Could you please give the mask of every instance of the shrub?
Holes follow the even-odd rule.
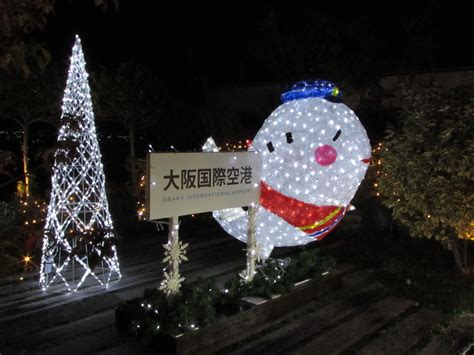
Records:
[[[434,83],[414,90],[401,86],[399,101],[399,123],[389,128],[385,138],[385,148],[380,155],[381,169],[379,188],[385,205],[392,209],[394,218],[406,226],[412,236],[437,240],[452,251],[459,270],[468,272],[467,254],[468,242],[464,243],[464,259],[461,255],[459,239],[473,240],[474,214],[474,184],[473,177],[474,155],[474,103],[472,87],[460,87],[453,89],[442,89]]]

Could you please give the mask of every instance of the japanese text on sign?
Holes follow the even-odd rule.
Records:
[[[244,152],[232,153],[150,153],[148,157],[148,176],[147,201],[148,219],[155,219],[250,205],[259,202],[259,192],[261,165],[261,159],[256,153]]]
[[[251,184],[252,180],[252,167],[248,166],[236,167],[232,166],[231,168],[223,168],[221,167],[209,169],[184,169],[176,173],[173,169],[170,169],[169,174],[162,177],[167,182],[163,190],[166,191],[171,188],[172,189],[180,190],[196,188],[221,186],[228,185]]]

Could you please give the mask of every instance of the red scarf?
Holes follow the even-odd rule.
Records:
[[[268,211],[280,217],[288,223],[294,226],[308,234],[314,234],[319,239],[326,235],[338,222],[346,212],[347,208],[339,206],[318,206],[306,203],[282,194],[271,187],[262,181],[261,186],[260,204]]]

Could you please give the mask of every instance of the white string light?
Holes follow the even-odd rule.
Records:
[[[58,137],[60,148],[56,150],[52,179],[52,188],[43,241],[40,271],[40,284],[44,291],[56,281],[62,281],[69,291],[77,291],[89,276],[100,284],[107,287],[112,280],[117,280],[121,277],[114,239],[113,226],[105,190],[105,177],[95,128],[91,97],[80,39],[76,35],[62,106],[62,124]],[[103,231],[100,238],[84,238],[88,235],[92,236],[99,231]],[[78,247],[83,251],[78,253]]]
[[[262,157],[261,207],[258,211],[256,222],[257,243],[260,247],[260,256],[264,261],[275,247],[303,245],[322,238],[336,226],[350,206],[351,201],[366,172],[371,154],[371,147],[365,130],[354,112],[340,102],[333,102],[322,97],[305,97],[285,101],[268,117],[254,139],[249,150],[258,152]],[[248,214],[242,208],[212,212],[214,217],[228,233],[241,241],[246,242],[247,236]],[[214,141],[208,140],[202,150],[213,151],[215,147]],[[329,88],[334,91],[334,85]]]

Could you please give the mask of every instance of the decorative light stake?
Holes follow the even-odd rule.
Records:
[[[371,147],[365,130],[354,112],[341,102],[341,92],[333,83],[321,80],[297,83],[280,97],[283,102],[265,121],[252,142],[249,151],[257,151],[262,157],[262,174],[260,204],[256,217],[256,242],[259,248],[259,255],[264,261],[275,247],[303,245],[316,240],[320,240],[333,230],[350,208],[350,202],[366,172],[371,155]],[[247,239],[248,213],[242,209],[228,209],[213,212],[214,217],[229,234],[245,243]],[[202,149],[209,152],[213,147],[209,140]]]
[[[189,261],[186,255],[187,243],[182,243],[179,239],[179,217],[171,217],[169,223],[169,235],[167,244],[163,245],[165,250],[163,263],[168,263],[168,265],[164,270],[164,279],[161,284],[159,289],[165,292],[169,296],[175,295],[180,292],[181,285],[185,278],[181,276],[179,269],[179,265],[183,261]]]
[[[105,190],[105,179],[95,127],[90,92],[80,38],[76,35],[76,41],[74,45],[63,102],[61,119],[62,123],[58,137],[58,148],[55,153],[52,181],[52,188],[43,241],[40,271],[40,285],[45,290],[57,281],[63,282],[69,291],[77,291],[89,276],[96,282],[107,287],[112,280],[118,281],[121,277],[116,249],[116,240]]]

